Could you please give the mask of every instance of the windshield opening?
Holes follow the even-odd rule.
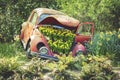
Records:
[[[52,28],[58,30],[63,30],[72,31],[70,32],[75,33],[76,29],[77,28],[72,29],[63,27],[64,26],[54,25],[41,25],[38,27],[45,27],[49,28],[47,27]]]
[[[82,35],[88,36],[92,35],[91,31],[91,27],[93,27],[89,24],[82,24],[84,25],[80,25],[77,31],[77,34]]]
[[[50,15],[51,14],[41,14],[38,20],[38,23],[42,21],[44,19]]]
[[[39,29],[42,34],[43,34],[47,41],[50,48],[50,50],[51,48],[53,52],[58,53],[58,52],[61,53],[68,53],[70,51],[72,44],[74,40],[75,35],[72,31],[72,30],[67,29],[63,27],[55,25],[42,25],[37,29]]]

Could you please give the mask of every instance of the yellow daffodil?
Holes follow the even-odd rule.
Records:
[[[106,34],[107,35],[110,33],[107,31]]]
[[[0,38],[2,38],[2,35],[0,33]]]
[[[113,34],[110,30],[109,34],[112,35]]]
[[[15,35],[14,38],[15,41],[19,41],[19,35]],[[0,34],[0,36],[1,36],[1,35]]]
[[[100,35],[100,38],[103,39],[103,35]]]
[[[120,39],[120,33],[118,36],[118,39]]]
[[[100,38],[103,39],[103,37],[104,33],[102,32],[100,32]]]
[[[100,35],[103,35],[105,33],[101,32],[100,31]]]
[[[110,31],[108,31],[107,30],[106,35],[112,35],[114,34]]]
[[[102,43],[99,43],[99,46],[102,46]]]
[[[118,31],[120,32],[120,27]]]
[[[106,38],[107,41],[111,40],[109,39],[111,38]]]
[[[90,44],[92,45],[93,42],[91,40]]]

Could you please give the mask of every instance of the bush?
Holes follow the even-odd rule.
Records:
[[[84,61],[83,64],[82,68],[81,73],[80,73],[83,79],[84,80],[106,80],[113,79],[111,78],[115,76],[113,76],[114,74],[112,71],[111,61],[106,57],[102,56],[94,56],[88,55],[87,60],[88,61]]]
[[[101,55],[102,54],[103,55],[109,53],[118,53],[119,51],[119,46],[120,48],[119,41],[120,41],[118,37],[118,33],[116,31],[112,32],[111,31],[104,33],[105,32],[101,32],[96,34],[95,35],[91,42],[90,43],[88,50],[92,53],[96,55]]]
[[[57,2],[58,6],[62,9],[60,10],[68,14],[69,15],[74,17],[82,22],[91,21],[89,22],[94,22],[95,24],[95,29],[98,30],[104,31],[105,30],[112,30],[114,28],[118,28],[120,24],[119,25],[119,21],[118,17],[120,12],[119,8],[120,10],[120,2],[119,2],[115,0],[84,0],[86,1],[82,0],[70,0],[72,1],[63,0],[65,1],[61,0],[57,0]]]
[[[24,54],[22,53],[23,51],[22,47],[19,41],[15,41],[14,43],[0,43],[0,58],[7,57],[5,58],[17,57],[15,56],[22,54],[20,53]]]
[[[54,0],[40,0],[42,1],[36,0],[37,1],[27,0],[28,1],[24,0],[19,0],[21,1],[17,0],[16,1],[14,0],[13,1],[5,0],[7,1],[1,0],[0,7],[0,25],[1,23],[0,30],[0,42],[11,42],[13,39],[14,35],[19,34],[20,32],[20,30],[22,22],[24,22],[29,16],[32,10],[39,7],[45,7],[52,8],[56,9],[57,8],[56,3]]]
[[[19,62],[18,64],[17,58],[4,59],[0,59],[0,79],[12,80],[17,79],[24,80],[22,79],[29,80],[34,79],[41,80],[46,79],[63,80],[82,80],[80,79],[87,80],[106,80],[112,80],[110,79],[115,78],[115,74],[113,73],[112,68],[111,62],[107,57],[103,56],[93,56],[89,55],[87,56],[81,55],[74,58],[70,55],[67,56],[63,55],[62,56],[58,56],[59,60],[58,62],[50,61],[52,60],[43,60],[38,58],[34,58],[29,62],[20,64]],[[12,73],[8,76],[4,75],[7,74]]]
[[[120,41],[120,31],[116,32],[118,31],[112,31],[114,32],[108,31],[107,30],[104,34],[104,32],[96,33],[93,38],[91,42],[88,44],[87,43],[87,48],[89,49],[87,49],[89,53],[91,53],[93,55],[105,55],[114,60],[118,60],[116,61],[115,62],[119,61],[118,62],[120,61],[120,60],[118,56],[120,56],[120,51],[119,53],[120,49],[120,43],[119,45]]]
[[[92,0],[88,1],[78,0],[73,0],[69,1],[65,0],[40,0],[42,1],[36,0],[37,1],[29,0],[19,0],[21,1],[15,0],[12,1],[8,0],[1,0],[0,7],[0,25],[1,23],[0,30],[0,42],[9,42],[13,40],[13,36],[17,34],[19,34],[22,22],[23,22],[27,19],[30,14],[32,10],[38,7],[44,7],[49,8],[58,9],[66,13],[71,16],[75,17],[77,19],[81,21],[79,22],[93,21],[95,23],[96,29],[97,30],[104,30],[108,29],[119,28],[119,14],[120,2],[115,0],[96,0],[98,1]]]
[[[16,58],[12,58],[8,59],[4,58],[1,58],[0,61],[0,78],[1,78],[5,79],[10,77],[11,75],[12,77],[15,72],[13,71],[16,71],[20,65],[17,61]]]

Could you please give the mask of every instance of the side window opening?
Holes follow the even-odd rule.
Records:
[[[34,26],[36,24],[37,18],[37,13],[33,13],[32,18],[31,17],[30,21]]]
[[[90,36],[91,34],[91,25],[85,24],[86,25],[82,25],[78,28],[77,33],[77,34],[81,35]]]
[[[51,14],[41,14],[39,19],[38,22],[40,22],[50,15]]]

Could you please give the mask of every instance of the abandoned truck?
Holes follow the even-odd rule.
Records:
[[[73,57],[82,54],[86,54],[86,50],[84,44],[85,43],[90,40],[93,36],[94,32],[94,25],[92,22],[88,22],[80,23],[78,20],[68,16],[67,15],[63,13],[52,9],[42,8],[37,8],[33,10],[28,19],[26,22],[23,22],[21,31],[20,36],[20,40],[23,46],[26,51],[26,54],[28,58],[32,57],[33,55],[37,55],[42,58],[47,58],[56,59],[56,57],[54,57],[54,54],[58,54],[59,55],[64,54],[68,55],[71,51]]]

